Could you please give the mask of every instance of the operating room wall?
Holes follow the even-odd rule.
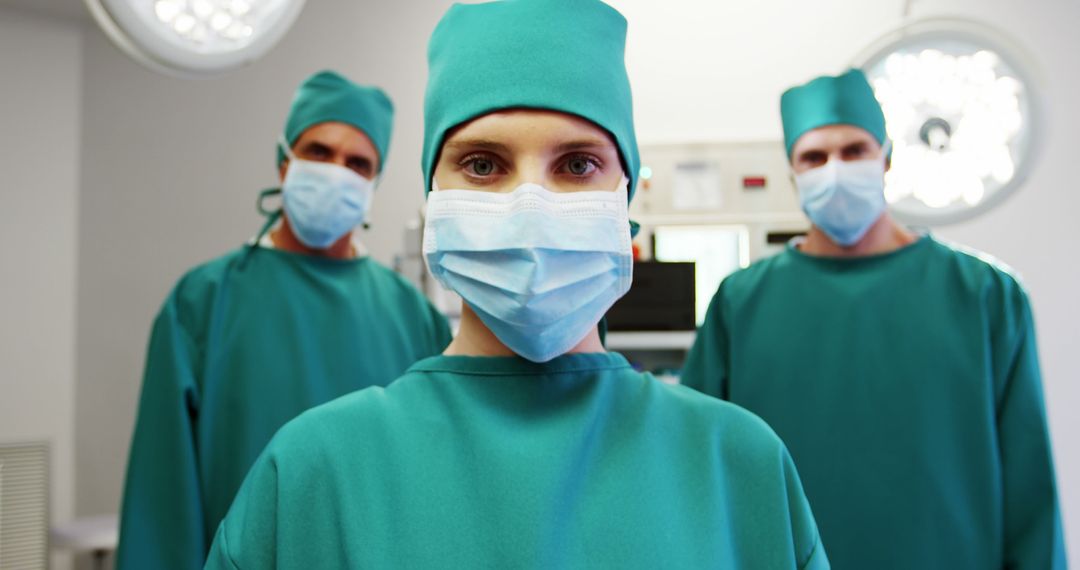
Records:
[[[54,522],[68,522],[74,511],[74,431],[77,220],[81,76],[81,27],[72,23],[0,7],[0,172],[2,176],[0,219],[0,329],[0,444],[46,441],[51,445],[51,515]],[[61,567],[63,558],[53,558],[54,567]]]
[[[83,514],[117,510],[150,323],[170,287],[186,268],[239,245],[256,231],[261,221],[253,209],[256,192],[276,182],[272,151],[295,84],[320,67],[335,67],[358,80],[383,85],[394,99],[398,112],[394,140],[366,242],[377,260],[389,263],[402,247],[402,225],[422,204],[419,169],[426,42],[431,29],[449,2],[441,0],[354,1],[324,0],[309,2],[295,28],[267,58],[226,78],[190,82],[156,75],[127,60],[94,29],[85,35],[82,196],[79,210],[77,467],[77,510]],[[638,129],[641,142],[779,140],[778,95],[785,87],[820,73],[839,70],[867,44],[901,23],[902,0],[884,2],[768,0],[734,2],[614,0],[630,19],[629,67],[634,85]],[[1080,132],[1080,76],[1073,58],[1080,43],[1072,32],[1080,25],[1080,5],[1070,0],[922,0],[911,4],[914,18],[943,14],[975,18],[1008,30],[1041,63],[1050,126],[1036,169],[1023,189],[998,208],[972,222],[941,228],[937,234],[990,252],[1015,267],[1027,283],[1035,308],[1073,560],[1080,560],[1080,449],[1065,438],[1080,429],[1069,408],[1080,404],[1080,367],[1068,349],[1076,344],[1080,311],[1072,298],[1080,283],[1070,228],[1080,210],[1080,196],[1072,191],[1073,133]]]

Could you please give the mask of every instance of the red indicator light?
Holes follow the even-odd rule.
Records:
[[[763,176],[747,176],[743,178],[743,185],[744,189],[759,189],[767,187],[767,178]]]

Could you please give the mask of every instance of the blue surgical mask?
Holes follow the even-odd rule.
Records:
[[[630,288],[633,264],[629,226],[626,181],[616,191],[552,192],[536,184],[524,184],[510,193],[436,189],[428,197],[423,249],[428,269],[443,286],[458,293],[502,343],[518,355],[535,362],[545,362],[566,353],[583,340],[608,310]]]
[[[282,188],[283,204],[291,229],[301,243],[313,249],[326,249],[354,228],[365,221],[371,202],[375,183],[351,170],[339,165],[298,159],[282,140],[282,145],[290,160]]]
[[[885,210],[884,185],[885,162],[883,158],[854,161],[831,160],[822,166],[795,176],[802,208],[811,221],[839,246],[849,247],[861,240]]]

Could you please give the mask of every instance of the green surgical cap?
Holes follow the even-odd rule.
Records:
[[[558,111],[582,117],[608,131],[616,141],[630,182],[630,196],[636,184],[640,160],[633,122],[631,90],[625,66],[624,54],[627,22],[618,11],[598,0],[510,0],[477,4],[457,4],[451,7],[434,30],[429,46],[429,74],[425,102],[425,132],[422,162],[426,192],[430,191],[435,165],[448,130],[482,115],[510,108],[528,108]]]
[[[359,85],[333,71],[322,71],[313,75],[302,83],[295,94],[285,128],[284,135],[289,145],[294,145],[303,132],[315,125],[328,122],[340,122],[357,128],[369,137],[379,153],[379,170],[385,163],[392,132],[393,114],[393,104],[385,93],[379,88]],[[285,153],[279,148],[277,157],[279,166],[285,159]]]
[[[862,71],[853,69],[841,75],[820,77],[806,84],[789,89],[781,97],[781,111],[787,155],[791,157],[794,145],[799,138],[811,130],[830,125],[850,125],[862,128],[875,137],[880,144],[884,144],[887,136],[884,115],[871,87]]]

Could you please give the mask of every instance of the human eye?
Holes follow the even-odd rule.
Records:
[[[466,156],[458,162],[463,174],[468,178],[477,181],[488,181],[496,177],[505,172],[505,169],[501,167],[498,160],[493,156],[487,153],[474,153]]]
[[[322,161],[329,160],[332,151],[326,146],[318,143],[312,143],[304,147],[301,153],[301,157],[309,160]]]
[[[810,168],[814,168],[822,166],[828,161],[828,157],[824,152],[811,151],[813,152],[808,152],[801,155],[799,160],[804,167]]]
[[[843,154],[843,159],[849,161],[856,160],[860,160],[869,155],[869,148],[865,145],[860,144],[850,146],[844,149]]]
[[[560,171],[566,173],[575,178],[587,178],[594,174],[602,168],[603,164],[597,157],[586,154],[577,154],[569,156],[565,159],[560,167]]]

